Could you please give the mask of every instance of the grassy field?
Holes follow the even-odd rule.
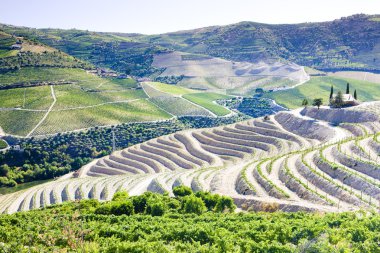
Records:
[[[198,92],[198,91],[182,87],[174,85],[167,84],[158,82],[148,82],[147,84],[158,90],[162,92],[168,93],[172,95],[182,95],[194,93]]]
[[[142,100],[135,101],[127,103],[110,104],[80,109],[57,111],[52,111],[40,127],[36,129],[35,133],[32,135],[37,135],[50,134],[98,126],[107,125],[112,125],[130,122],[134,122],[151,121],[169,119],[171,116],[150,102],[144,99]]]
[[[230,111],[222,106],[219,105],[213,102],[216,100],[229,98],[229,96],[215,93],[194,93],[192,94],[187,94],[183,96],[184,98],[189,100],[194,103],[195,103],[209,110],[215,114],[219,116],[224,116],[230,113]]]
[[[8,146],[6,142],[5,141],[0,139],[0,149],[3,149],[7,147]]]
[[[322,98],[325,105],[329,104],[328,103],[331,85],[333,85],[335,93],[339,91],[345,92],[347,82],[351,83],[350,84],[350,91],[353,95],[354,90],[357,89],[358,99],[360,101],[367,101],[380,100],[380,85],[375,83],[346,78],[339,77],[313,77],[310,81],[304,84],[293,89],[285,90],[271,93],[267,93],[265,96],[269,98],[273,99],[279,104],[288,108],[292,109],[300,107],[302,102],[305,98],[309,100],[309,104],[314,98]]]

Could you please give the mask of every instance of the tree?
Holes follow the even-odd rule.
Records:
[[[338,92],[334,100],[333,106],[334,105],[336,107],[341,108],[343,105],[343,96],[341,91],[338,91]]]
[[[306,99],[305,98],[302,102],[302,106],[307,107],[308,105],[308,100]]]
[[[354,99],[357,100],[357,92],[355,88],[354,95]]]
[[[323,103],[323,99],[321,98],[317,98],[313,100],[313,106],[317,106],[318,108],[318,110]]]
[[[329,96],[330,101],[331,101],[333,97],[333,87],[331,84],[330,97]]]
[[[349,83],[347,83],[346,88],[346,94],[347,94],[351,93],[349,91]]]

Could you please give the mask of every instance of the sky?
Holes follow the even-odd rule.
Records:
[[[132,33],[155,34],[203,27],[215,25],[223,25],[235,23],[242,21],[251,21],[274,24],[328,21],[358,13],[373,14],[380,14],[380,0],[251,0],[109,0],[103,1],[97,0],[0,0],[0,23],[39,28],[58,28],[67,29],[74,28],[95,31]]]

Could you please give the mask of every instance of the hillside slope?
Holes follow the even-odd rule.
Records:
[[[362,209],[375,210],[379,208],[380,188],[377,153],[380,149],[380,141],[378,133],[380,129],[379,114],[379,103],[368,105],[372,112],[364,114],[360,121],[355,123],[342,123],[338,126],[333,126],[329,123],[335,122],[331,115],[338,110],[321,111],[316,119],[301,115],[298,111],[288,112],[281,112],[265,120],[261,118],[215,128],[183,131],[153,139],[130,147],[89,163],[73,174],[69,174],[55,181],[43,184],[18,192],[0,197],[0,212],[10,213],[37,208],[69,200],[93,198],[103,200],[110,200],[114,193],[120,190],[126,190],[131,195],[139,195],[146,191],[172,194],[172,188],[179,185],[191,187],[195,191],[206,191],[231,196],[239,207],[257,210],[269,205],[277,210],[292,211],[302,210],[336,212]],[[356,112],[346,111],[347,116],[358,113],[367,106],[361,105]]]
[[[324,69],[340,69],[344,68],[361,69],[371,69],[380,70],[380,24],[378,16],[356,15],[328,22],[274,25],[249,22],[245,22],[224,26],[217,26],[157,35],[143,36],[137,37],[141,41],[158,45],[176,50],[194,53],[204,54],[236,61],[256,62],[261,60],[280,59],[285,59],[301,65]]]

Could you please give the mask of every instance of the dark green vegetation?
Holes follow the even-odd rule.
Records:
[[[357,90],[358,96],[358,100],[363,102],[368,101],[380,100],[380,93],[379,84],[353,79],[338,77],[329,77],[325,76],[323,77],[312,77],[310,81],[293,89],[284,90],[271,93],[265,93],[265,97],[273,99],[279,104],[288,108],[292,109],[300,107],[300,106],[305,98],[309,99],[311,101],[316,98],[324,98],[324,103],[326,106],[329,102],[329,95],[331,92],[331,86],[333,86],[334,93],[340,91],[344,92],[348,81],[350,84],[351,90]]]
[[[230,109],[235,109],[239,111],[240,112],[255,118],[273,114],[284,109],[279,106],[275,105],[272,104],[271,101],[265,98],[255,97],[251,98],[234,98],[226,100],[219,100],[218,103],[224,106],[226,106]]]
[[[3,140],[0,139],[0,149],[6,149],[4,148],[8,147],[7,143]]]
[[[114,132],[116,149],[121,149],[164,135],[185,129],[194,128],[212,127],[236,122],[247,118],[243,116],[236,116],[227,118],[214,118],[182,117],[177,120],[149,123],[136,123],[124,124],[113,127],[99,128],[94,128],[84,132],[61,134],[46,138],[11,139],[12,144],[20,145],[21,151],[12,149],[0,154],[0,186],[6,186],[10,187],[20,184],[37,180],[48,179],[63,175],[71,171],[76,170],[93,159],[107,155],[112,152],[113,138]]]
[[[379,252],[380,216],[376,214],[360,213],[321,214],[315,213],[227,213],[235,208],[231,198],[203,192],[192,193],[188,188],[175,188],[176,198],[147,192],[140,196],[130,197],[124,192],[117,193],[112,201],[103,203],[93,200],[83,200],[79,202],[70,202],[60,205],[32,211],[0,216],[0,249],[4,252],[159,252],[269,252],[277,253],[296,252]]]

